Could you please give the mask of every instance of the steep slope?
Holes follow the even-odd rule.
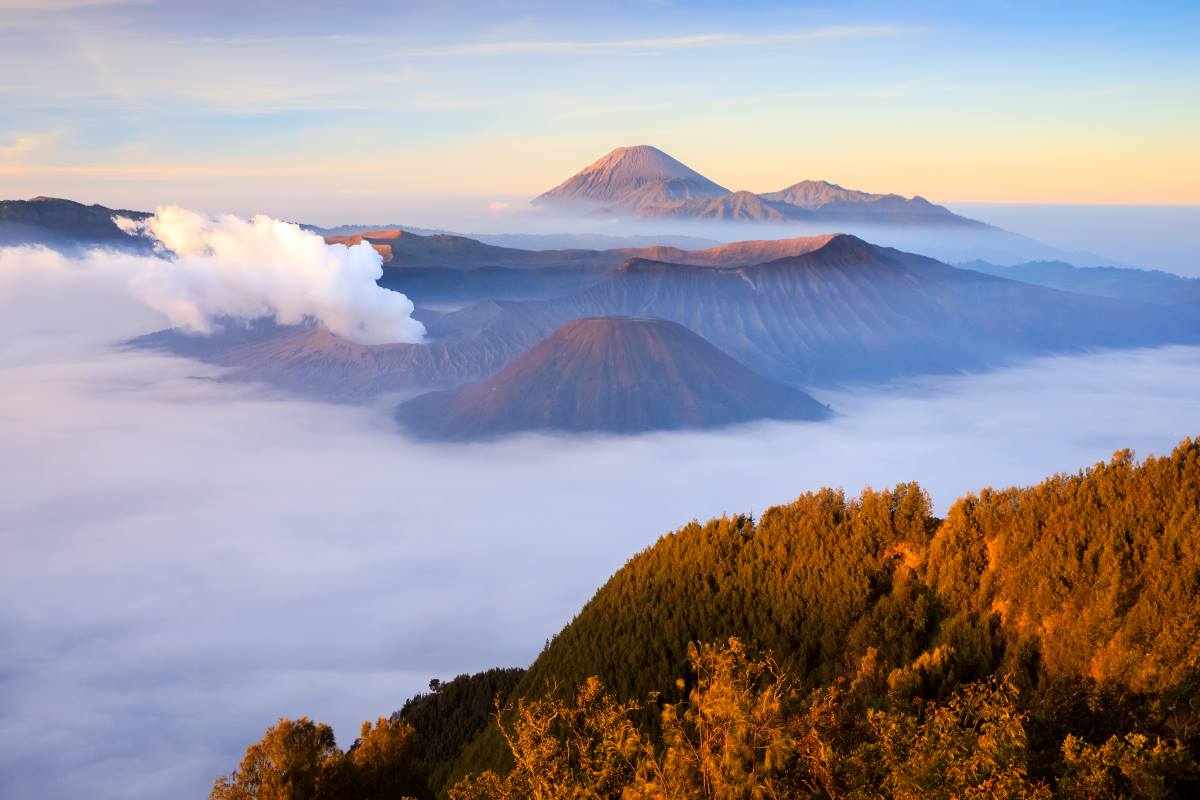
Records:
[[[1064,261],[1041,261],[1002,266],[983,261],[973,261],[958,265],[963,268],[1005,278],[1062,290],[1116,299],[1164,305],[1175,305],[1187,303],[1200,303],[1200,279],[1184,277],[1163,271],[1113,267],[1077,267]]]
[[[823,419],[829,409],[802,393],[759,377],[681,325],[663,320],[622,317],[581,318],[567,324],[488,380],[457,391],[426,395],[404,403],[397,412],[399,419],[417,434],[442,439],[473,439],[521,431],[546,430],[624,432],[716,426],[758,419]]]
[[[98,205],[86,205],[70,200],[45,197],[36,197],[29,200],[0,200],[0,244],[23,244],[30,243],[74,247],[101,246],[143,250],[149,249],[149,242],[127,235],[113,221],[114,214],[133,219],[142,219],[150,215],[145,212],[113,209]]]
[[[524,327],[507,319],[502,327],[491,328],[498,306],[479,304],[459,313],[423,317],[429,331],[435,336],[446,327],[445,317],[453,318],[453,331],[439,340],[418,344],[363,345],[341,339],[319,325],[280,326],[268,321],[231,321],[214,334],[198,335],[175,329],[156,332],[125,342],[127,347],[167,351],[229,368],[222,380],[261,382],[301,395],[337,402],[360,402],[382,394],[457,385],[483,379],[532,346],[545,334],[540,329]]]
[[[690,524],[664,537],[619,570],[535,661],[518,691],[538,688],[550,677],[572,684],[595,674],[627,696],[651,689],[667,690],[685,667],[687,643],[739,636],[771,648],[814,682],[830,681],[873,646],[887,668],[902,668],[924,650],[943,644],[956,645],[960,668],[973,658],[980,672],[1010,668],[1023,661],[1042,683],[1064,678],[1092,678],[1146,691],[1159,691],[1192,679],[1200,653],[1200,611],[1195,580],[1200,573],[1200,440],[1188,439],[1168,455],[1136,464],[1128,450],[1078,473],[1057,475],[1028,488],[986,489],[957,500],[944,521],[933,516],[928,499],[916,484],[902,484],[890,491],[865,490],[856,499],[826,488],[765,511],[757,521],[740,516]],[[997,647],[963,646],[974,626]],[[880,626],[881,619],[912,613],[907,619],[890,618],[897,627]]]
[[[552,206],[636,208],[645,204],[724,195],[728,191],[660,150],[648,145],[617,148],[559,185],[534,199],[534,204]]]
[[[949,372],[998,366],[1022,356],[1095,347],[1135,346],[1200,340],[1200,315],[1191,309],[1165,313],[1159,308],[1067,293],[956,269],[927,258],[876,247],[852,236],[838,235],[813,251],[763,264],[736,268],[710,268],[632,259],[607,278],[562,299],[508,305],[504,313],[534,327],[550,330],[576,317],[615,314],[667,318],[688,327],[754,371],[772,379],[800,386],[883,380],[919,373]]]
[[[142,338],[138,343],[195,355],[237,369],[236,375],[316,391],[323,379],[345,383],[334,392],[351,398],[385,390],[457,385],[487,377],[550,333],[576,318],[614,315],[666,319],[685,326],[760,376],[796,386],[831,385],[884,381],[911,375],[992,368],[1029,356],[1102,347],[1131,347],[1200,342],[1200,313],[1193,305],[1167,308],[1068,293],[951,267],[928,258],[874,246],[849,235],[837,235],[802,254],[746,267],[703,267],[632,258],[603,278],[563,296],[544,300],[485,302],[448,314],[425,314],[430,343],[369,348],[350,345],[308,328],[278,331],[255,328],[240,338],[211,341],[168,333]]]

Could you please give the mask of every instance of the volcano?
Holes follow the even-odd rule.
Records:
[[[559,185],[534,199],[534,204],[600,208],[635,211],[640,208],[666,203],[723,196],[729,191],[658,149],[647,145],[617,148]]]
[[[478,439],[526,431],[588,431],[622,433],[719,426],[761,419],[817,420],[829,417],[829,409],[805,393],[761,377],[680,324],[661,319],[609,316],[577,319],[569,322],[489,379],[464,389],[423,395],[399,406],[398,419],[417,435],[439,439]]]

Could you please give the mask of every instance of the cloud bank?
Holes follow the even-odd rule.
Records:
[[[292,224],[260,215],[248,220],[230,215],[211,217],[173,206],[159,208],[153,216],[139,222],[118,217],[118,224],[130,234],[151,237],[159,257],[96,249],[77,259],[38,247],[0,248],[0,288],[50,279],[65,285],[74,282],[110,282],[165,318],[170,325],[208,333],[217,319],[271,317],[286,325],[315,319],[340,336],[364,344],[421,341],[425,328],[412,318],[413,304],[403,294],[379,288],[375,282],[382,274],[382,257],[366,243],[350,247],[326,244],[321,237]]]
[[[715,433],[660,434],[629,438],[532,436],[479,445],[445,446],[407,441],[382,410],[285,399],[259,387],[211,381],[220,371],[188,360],[113,350],[104,343],[148,330],[162,318],[119,284],[68,263],[66,277],[35,269],[0,293],[0,462],[8,466],[0,490],[0,798],[118,800],[201,797],[278,716],[310,715],[333,724],[344,747],[351,743],[361,721],[394,710],[430,680],[497,665],[524,665],[632,553],[692,518],[763,509],[820,486],[883,486],[917,478],[943,511],[956,496],[984,485],[1022,483],[1105,459],[1120,446],[1161,453],[1195,430],[1200,408],[1200,348],[1175,348],[1047,359],[987,375],[933,379],[871,392],[820,395],[842,413],[828,424],[759,424]]]

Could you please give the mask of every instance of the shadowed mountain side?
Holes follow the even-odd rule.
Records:
[[[340,236],[325,236],[326,243],[353,246],[366,241],[382,256],[385,268],[440,268],[467,269],[483,267],[501,267],[527,269],[558,267],[574,267],[600,269],[609,268],[621,262],[621,251],[571,250],[527,250],[489,245],[467,237],[445,234],[421,235],[398,229],[391,229]]]
[[[567,294],[604,279],[604,271],[593,266],[539,266],[531,259],[527,267],[484,267],[447,269],[443,266],[406,266],[401,269],[386,269],[378,282],[382,286],[405,294],[418,304],[464,303],[479,300],[511,300],[544,299]],[[810,252],[827,244],[835,234],[775,240],[754,240],[696,250],[687,250],[666,246],[627,248],[595,253],[595,264],[613,268],[632,256],[680,264],[726,267],[745,266]],[[574,263],[587,263],[587,259],[576,257]]]
[[[632,259],[597,282],[566,295],[546,300],[479,302],[450,313],[420,312],[430,337],[427,344],[366,347],[346,343],[319,329],[251,327],[207,338],[166,331],[137,339],[134,344],[182,353],[236,369],[232,377],[262,380],[315,396],[356,399],[391,390],[455,386],[484,378],[573,319],[613,315],[666,319],[685,326],[760,376],[797,386],[880,382],[917,374],[976,370],[1008,364],[1022,357],[1095,348],[1148,346],[1200,342],[1200,314],[1192,307],[1165,308],[1068,293],[955,268],[927,258],[875,246],[849,235],[837,235],[810,252],[749,267],[713,268]]]
[[[377,283],[384,288],[403,293],[419,306],[460,305],[486,300],[520,300],[545,299],[570,293],[604,278],[604,272],[588,268],[552,267],[529,269],[502,267],[483,267],[467,269],[450,269],[434,267],[407,267],[402,269],[387,269]]]
[[[820,220],[831,222],[855,222],[873,224],[898,224],[920,226],[955,226],[989,228],[985,224],[956,214],[919,196],[909,199],[896,194],[878,194],[852,190],[824,181],[805,180],[779,191],[758,195],[764,201],[783,204],[807,211]]]
[[[401,404],[396,416],[413,432],[435,439],[477,439],[524,431],[548,430],[629,433],[656,430],[711,427],[766,418],[815,420],[828,417],[829,409],[806,394],[761,378],[681,325],[664,320],[621,317],[599,317],[573,320],[483,383],[453,391],[428,394]]]
[[[549,331],[572,318],[613,314],[667,318],[688,327],[754,371],[775,380],[801,385],[888,380],[906,375],[979,369],[1005,364],[1018,357],[1101,347],[1126,347],[1198,341],[1200,324],[1196,314],[1061,292],[957,269],[927,258],[878,247],[842,234],[812,252],[750,267],[718,269],[631,259],[606,279],[562,299],[506,304],[501,315],[519,318],[524,324]]]
[[[199,336],[179,329],[163,330],[127,341],[125,346],[169,352],[229,368],[221,380],[261,382],[304,396],[337,402],[360,402],[382,394],[461,385],[487,377],[537,342],[545,333],[509,322],[502,329],[491,330],[485,304],[478,304],[454,325],[457,336],[421,344],[400,343],[371,346],[348,342],[318,325],[281,326],[264,319],[247,324],[229,323],[216,332]],[[437,330],[438,315],[428,315],[430,330]]]
[[[849,190],[821,181],[805,181],[778,192],[762,194],[740,191],[717,197],[691,199],[639,206],[636,216],[647,219],[706,220],[741,222],[794,222],[823,224],[901,225],[919,227],[959,227],[989,229],[985,224],[959,216],[920,197],[909,199],[894,194],[882,195]]]
[[[748,191],[739,191],[718,197],[690,199],[664,204],[644,205],[637,208],[637,217],[727,221],[777,222],[814,220],[815,216],[804,210],[782,203],[772,202]]]
[[[122,231],[113,221],[114,214],[138,220],[151,216],[145,212],[113,209],[98,205],[86,205],[66,199],[43,197],[36,197],[29,200],[0,200],[0,245],[39,244],[55,247],[80,248],[91,246],[100,246],[139,251],[150,251],[150,242],[144,238],[131,236]]]
[[[963,268],[1000,277],[1067,291],[1129,301],[1166,305],[1200,303],[1200,279],[1183,277],[1169,272],[1116,267],[1077,267],[1064,261],[1040,261],[1004,266],[977,260],[957,265]]]

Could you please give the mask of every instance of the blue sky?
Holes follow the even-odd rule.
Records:
[[[769,191],[803,178],[824,178],[861,189],[917,194],[945,202],[1200,203],[1200,3],[702,3],[630,2],[603,4],[500,3],[116,2],[100,0],[0,0],[0,196],[46,193],[141,207],[167,202],[330,219],[373,206],[398,207],[421,195],[523,197],[547,188],[619,144],[654,143],[730,188]]]

